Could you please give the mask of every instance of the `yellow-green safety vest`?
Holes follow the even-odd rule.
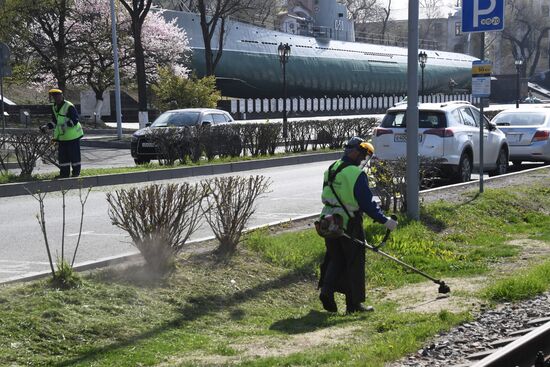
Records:
[[[354,195],[354,187],[359,175],[363,172],[357,165],[348,165],[335,175],[332,185],[341,202],[346,208],[351,217],[354,217],[354,213],[360,209],[359,205]],[[322,200],[324,207],[321,213],[321,217],[327,215],[338,214],[342,216],[344,224],[344,229],[346,228],[350,218],[348,216],[331,189],[329,183],[329,171],[332,172],[336,171],[340,165],[345,164],[342,160],[338,160],[324,172],[324,185],[322,193]]]
[[[58,112],[54,103],[52,106],[53,112],[55,116],[56,120],[56,124],[53,135],[55,140],[64,141],[68,141],[77,139],[83,136],[83,130],[80,122],[76,122],[78,123],[72,127],[67,126],[67,121],[70,119],[67,115],[69,107],[74,106],[71,102],[65,100]]]

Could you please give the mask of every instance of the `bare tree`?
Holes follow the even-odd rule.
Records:
[[[381,0],[345,0],[345,4],[348,10],[349,17],[359,26],[367,23],[372,24],[368,27],[372,33],[375,33],[384,37],[386,33],[392,8],[392,0],[388,0],[387,5]]]
[[[355,22],[362,23],[380,21],[380,12],[383,7],[380,2],[380,0],[345,0],[345,4],[348,10],[349,18]]]
[[[542,14],[541,10],[536,3],[529,0],[507,0],[506,6],[505,26],[501,36],[510,43],[512,56],[516,59],[520,58],[524,60],[522,72],[523,76],[529,77],[533,75],[537,67],[543,50],[542,41],[547,36],[550,31],[550,24],[548,21],[548,14]]]
[[[436,20],[442,18],[442,10],[441,10],[444,5],[443,0],[419,0],[419,5],[422,10],[424,16],[422,21],[420,24],[420,38],[425,39],[436,38],[429,36],[433,35],[434,27]]]
[[[390,19],[391,9],[392,0],[388,0],[388,4],[386,7],[382,7],[383,16],[382,21],[382,26],[380,34],[383,36],[385,36],[387,28],[388,23]]]
[[[134,53],[136,68],[136,75],[138,91],[138,107],[140,115],[140,122],[147,123],[147,81],[145,59],[145,53],[142,38],[142,32],[143,24],[152,4],[152,0],[120,0],[120,2],[129,13],[131,18],[131,28],[134,41]],[[145,121],[141,121],[144,116]]]
[[[71,33],[75,23],[70,21],[71,9],[71,0],[50,0],[46,1],[24,0],[7,2],[0,14],[0,34],[4,36],[11,47],[16,63],[22,65],[16,69],[16,75],[35,82],[52,84],[56,83],[61,89],[65,89],[67,83],[78,71],[79,60],[76,56],[78,52],[74,46],[76,41],[72,38]],[[49,80],[51,74],[56,80]]]
[[[226,19],[231,16],[239,12],[250,10],[254,8],[255,0],[196,0],[196,4],[197,10],[200,14],[200,22],[205,50],[206,76],[213,75],[217,66],[223,54],[224,40],[226,29]],[[217,41],[216,45],[212,44]]]
[[[12,148],[18,164],[21,170],[20,176],[25,177],[30,177],[39,159],[43,158],[53,163],[56,149],[55,144],[51,142],[51,137],[36,131],[27,131],[23,133],[10,134],[5,140]]]

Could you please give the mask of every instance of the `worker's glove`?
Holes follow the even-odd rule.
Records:
[[[56,139],[52,138],[51,141],[52,144],[55,144],[59,141]]]
[[[48,123],[44,125],[40,126],[40,131],[46,134],[47,130],[51,130],[54,129],[55,125],[51,122]]]
[[[392,231],[397,227],[398,223],[397,221],[389,217],[386,217],[387,221],[384,224],[387,229],[391,231]]]

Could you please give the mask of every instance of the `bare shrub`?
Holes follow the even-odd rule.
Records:
[[[391,207],[394,212],[399,210],[403,212],[406,211],[406,170],[407,162],[406,157],[401,157],[396,160],[391,161],[387,161],[376,159],[371,160],[369,171],[371,178],[372,185],[381,202],[381,206],[383,210],[390,210]],[[419,178],[420,188],[424,188],[433,187],[441,178],[442,168],[441,159],[422,156],[419,159]]]
[[[202,139],[202,143],[206,157],[210,161],[217,156],[222,157],[239,157],[242,151],[242,142],[240,136],[240,127],[236,124],[220,124],[203,129]]]
[[[271,183],[269,179],[263,176],[257,175],[258,176],[240,177],[233,176],[229,177],[223,177],[206,180],[202,182],[204,188],[207,194],[203,210],[206,219],[219,243],[217,251],[220,255],[230,255],[234,253],[242,235],[242,233],[248,220],[255,211],[255,201],[261,195],[266,193]]]
[[[203,185],[197,184],[181,183],[183,184],[151,185],[140,188],[121,189],[111,193],[107,193],[107,200],[109,204],[109,216],[113,224],[127,232],[151,269],[160,273],[165,273],[173,268],[176,255],[181,251],[192,234],[198,229],[199,223],[200,205],[205,193]]]
[[[282,128],[282,123],[254,123],[252,124],[243,124],[241,127],[241,135],[243,140],[243,144],[247,149],[251,156],[266,155],[268,154],[273,155],[279,143],[279,138]]]
[[[362,137],[367,140],[371,139],[374,128],[378,125],[379,121],[375,118],[359,118],[349,121],[351,129],[354,132],[350,135]]]
[[[8,161],[11,154],[11,147],[8,142],[8,136],[4,134],[0,134],[0,173],[5,175],[8,171]]]
[[[289,150],[294,153],[307,151],[313,139],[314,133],[313,127],[311,121],[296,121],[289,124],[288,129],[289,139],[290,137],[289,146]]]
[[[38,160],[43,157],[51,155],[52,150],[55,151],[55,146],[52,142],[49,136],[39,132],[27,131],[26,132],[17,134],[11,134],[8,138],[9,142],[13,148],[13,151],[21,171],[21,176],[26,177],[31,176]]]
[[[34,193],[25,188],[30,195],[39,202],[39,212],[36,217],[41,229],[47,253],[52,276],[52,280],[54,285],[66,288],[70,288],[79,284],[79,279],[74,270],[74,264],[79,247],[83,227],[85,208],[86,203],[90,194],[92,187],[84,189],[80,186],[79,193],[80,207],[81,211],[78,237],[70,264],[65,258],[65,243],[66,221],[66,196],[69,190],[61,190],[62,200],[62,216],[61,239],[61,255],[56,261],[56,267],[54,267],[51,247],[47,232],[46,221],[46,216],[44,202],[47,193],[39,192]]]
[[[154,144],[159,160],[159,164],[171,166],[180,158],[182,149],[181,144],[181,140],[179,136],[179,130],[175,128],[159,128],[157,129],[152,129],[147,132],[147,138]]]
[[[322,148],[327,147],[331,149],[337,149],[341,148],[346,141],[352,136],[351,127],[348,122],[344,120],[334,119],[330,119],[321,123],[320,129],[317,134],[320,141]]]

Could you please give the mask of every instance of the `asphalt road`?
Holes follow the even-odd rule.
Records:
[[[0,282],[15,278],[49,270],[43,236],[36,218],[39,208],[38,202],[30,196],[0,198]],[[258,201],[257,210],[249,222],[249,227],[316,213],[321,210],[320,198],[323,172],[329,162],[314,163],[243,172],[243,176],[260,174],[268,177],[272,180],[271,191]],[[110,187],[101,187],[93,189],[85,206],[85,219],[76,264],[84,263],[137,252],[124,232],[111,224],[108,215],[108,205],[106,201],[106,193],[128,185]],[[51,193],[46,196],[45,207],[48,239],[55,257],[61,256],[62,202],[60,193]],[[70,191],[66,197],[66,222],[65,257],[71,259],[78,236],[80,216],[80,204],[78,191]],[[191,239],[198,239],[211,236],[211,230],[204,223]],[[203,176],[197,178],[163,181],[161,182],[195,182],[209,177]]]
[[[30,196],[0,198],[0,283],[7,280],[49,270],[43,236],[36,218],[39,208],[38,202]],[[320,200],[322,174],[329,162],[314,163],[243,172],[245,176],[260,174],[270,177],[272,181],[271,192],[258,201],[258,209],[251,219],[249,226],[255,226],[317,213],[321,210]],[[111,224],[108,215],[108,205],[105,198],[107,193],[125,185],[109,187],[98,187],[93,190],[85,207],[85,217],[81,241],[76,261],[76,265],[137,252],[124,232]],[[61,248],[62,214],[62,202],[60,193],[51,193],[46,196],[45,205],[48,239],[55,257],[60,256]],[[134,164],[128,151],[116,149],[101,149],[82,147],[83,167],[130,166]],[[65,257],[71,259],[77,239],[80,216],[80,204],[78,192],[68,192],[67,197],[66,208]],[[208,227],[205,223],[191,239],[198,239],[212,236]],[[184,180],[192,183],[208,177],[207,176],[161,182],[180,182]],[[51,166],[40,166],[40,170],[57,170]],[[479,178],[474,174],[473,179]]]

